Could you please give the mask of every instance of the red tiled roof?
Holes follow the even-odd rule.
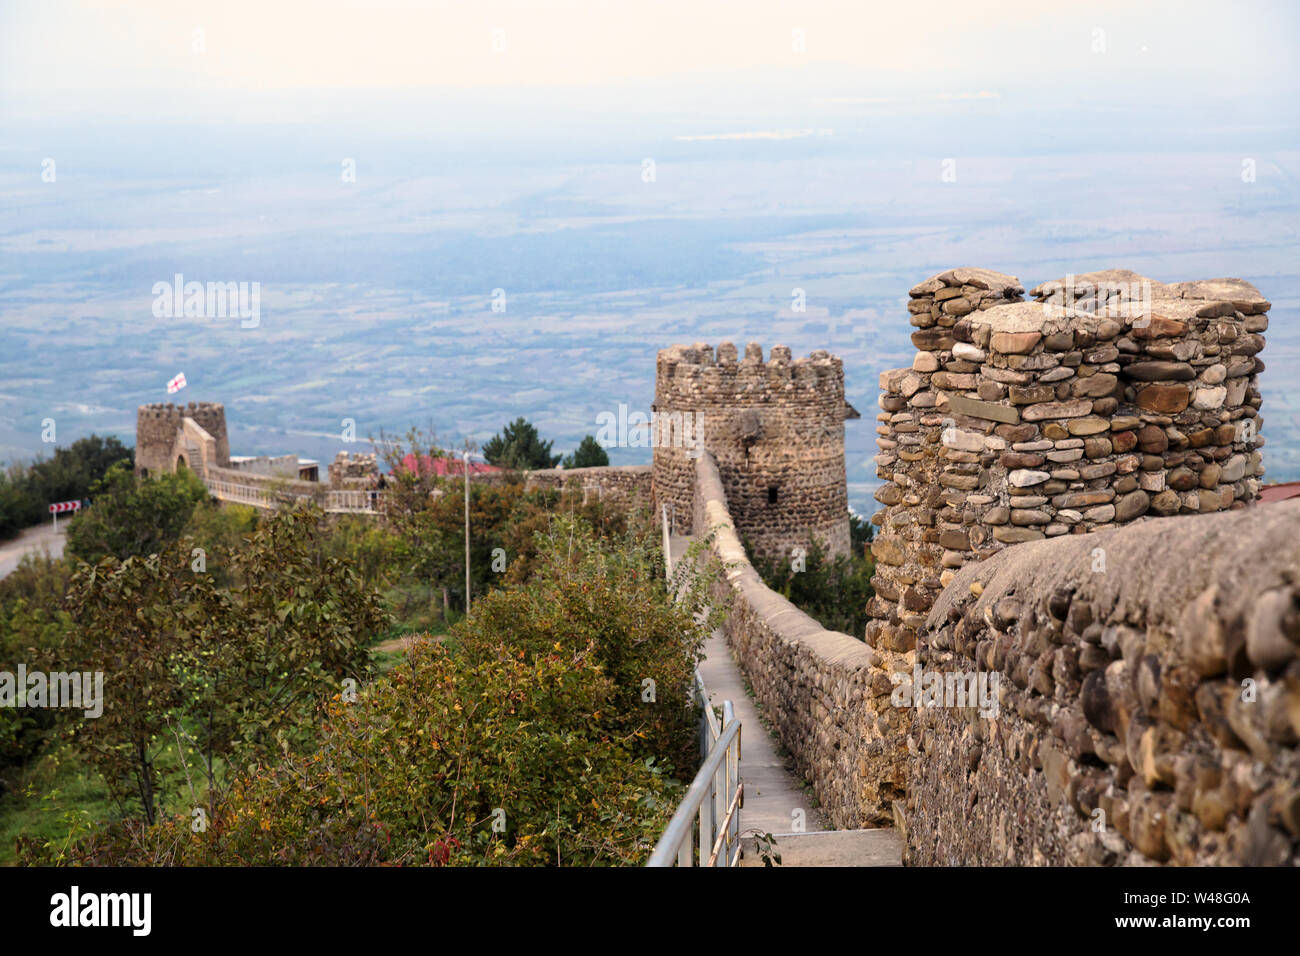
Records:
[[[1263,503],[1277,502],[1300,496],[1300,481],[1261,486],[1259,493],[1258,500]]]
[[[421,454],[418,474],[431,474],[441,477],[464,475],[464,465],[462,459],[447,457],[432,457]],[[501,468],[485,463],[469,461],[470,475],[501,472]],[[415,453],[409,453],[402,459],[401,466],[408,472],[417,473],[416,458]]]

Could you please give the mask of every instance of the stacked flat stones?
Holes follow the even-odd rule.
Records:
[[[332,488],[356,487],[370,487],[379,474],[379,465],[377,456],[374,452],[354,453],[339,450],[329,468],[329,483]]]
[[[943,586],[941,557],[947,546],[937,516],[945,507],[941,436],[949,414],[947,392],[953,388],[977,387],[975,376],[981,367],[955,333],[958,328],[969,328],[972,316],[1021,300],[1024,290],[1017,278],[985,269],[959,268],[935,276],[911,289],[908,308],[915,331],[911,338],[918,351],[911,368],[886,371],[880,378],[877,475],[887,481],[874,495],[885,507],[871,519],[881,530],[872,547],[877,563],[866,641],[883,650],[910,651],[928,609]]]
[[[882,374],[878,475],[888,481],[875,495],[886,507],[874,517],[882,532],[872,548],[879,564],[868,640],[907,644],[936,594],[963,564],[1017,542],[1095,530],[1143,517],[1239,508],[1256,496],[1261,473],[1258,373],[1269,304],[1249,283],[1233,279],[1167,285],[1124,271],[1094,273],[1042,284],[1030,292],[1039,301],[1017,302],[1021,286],[1012,276],[961,268],[935,277],[911,290],[913,320],[934,321],[912,335],[919,352],[912,368]],[[1149,282],[1150,300],[1132,294]],[[970,287],[985,294],[974,303],[966,294]],[[1092,290],[1086,298],[1073,298],[1077,288]],[[947,302],[966,300],[947,313]]]
[[[993,671],[1000,685],[997,720],[974,719],[960,707],[917,709],[910,735],[915,754],[907,790],[907,863],[919,865],[1300,865],[1300,635],[1300,499],[1157,522],[1137,521],[1085,536],[1066,535],[1019,545],[961,570],[936,603],[919,638],[916,656],[926,672]],[[1099,547],[1108,558],[1102,574],[1094,557]]]
[[[138,406],[135,461],[135,472],[138,476],[147,472],[155,475],[171,471],[175,457],[178,432],[184,418],[190,418],[214,438],[218,465],[228,465],[230,456],[228,437],[223,403],[190,402],[186,405],[156,403]]]
[[[722,342],[715,351],[706,343],[673,346],[658,352],[654,413],[699,429],[694,448],[661,434],[653,452],[654,501],[670,506],[678,533],[691,533],[696,461],[704,447],[715,455],[736,529],[752,547],[752,556],[789,558],[794,547],[806,547],[812,533],[833,553],[847,553],[849,546],[847,490],[844,456],[844,419],[856,415],[845,403],[842,361],[821,349],[796,360],[785,345],[774,345],[766,362],[759,342],[749,342],[741,359],[734,343]]]

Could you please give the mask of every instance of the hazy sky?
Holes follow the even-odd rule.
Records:
[[[222,101],[248,109],[248,96],[319,90],[547,90],[574,103],[599,102],[612,87],[652,83],[664,98],[763,96],[778,90],[842,91],[867,103],[919,90],[950,96],[1077,95],[1099,88],[1128,88],[1132,96],[1246,95],[1296,88],[1295,44],[1300,3],[1245,3],[1005,0],[994,5],[955,0],[895,3],[758,0],[442,0],[139,0],[127,3],[96,0],[3,0],[0,4],[0,96],[9,115],[86,110],[97,114],[143,118],[185,112],[188,95],[206,94],[205,110]]]

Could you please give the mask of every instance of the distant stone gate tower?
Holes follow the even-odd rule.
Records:
[[[793,547],[806,547],[811,533],[834,554],[847,553],[850,546],[844,444],[844,420],[860,416],[845,401],[842,361],[821,349],[794,361],[787,346],[775,345],[766,363],[759,343],[749,343],[741,360],[733,343],[722,342],[715,355],[710,344],[675,345],[657,353],[653,479],[656,501],[667,504],[677,533],[692,533],[695,460],[704,448],[716,458],[736,531],[748,542],[755,557],[790,556]]]
[[[223,403],[191,402],[187,405],[157,403],[138,406],[135,460],[135,473],[156,475],[174,470],[181,462],[202,476],[207,466],[229,467],[230,463],[229,441]]]

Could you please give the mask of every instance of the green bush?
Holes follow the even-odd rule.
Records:
[[[688,699],[694,666],[710,622],[703,613],[707,579],[685,582],[680,601],[669,598],[653,537],[606,543],[580,519],[560,518],[540,537],[536,569],[527,581],[510,581],[485,596],[445,643],[418,641],[405,662],[368,688],[354,704],[335,698],[325,708],[319,748],[309,754],[266,757],[236,784],[205,833],[192,833],[189,816],[177,815],[152,826],[137,821],[122,821],[78,842],[69,859],[86,863],[181,864],[627,865],[643,863],[670,816],[693,769],[695,713]],[[28,840],[22,847],[27,862],[50,860],[49,850]]]
[[[48,516],[47,508],[50,503],[72,500],[85,500],[92,492],[95,485],[116,462],[132,463],[132,450],[122,445],[116,438],[92,435],[78,440],[68,447],[56,449],[52,458],[38,461],[26,467],[14,464],[0,474],[0,539],[11,537],[22,529],[37,524]]]
[[[156,553],[178,539],[199,505],[208,502],[210,497],[205,485],[193,473],[186,470],[140,479],[135,476],[129,462],[118,461],[93,488],[93,505],[73,519],[68,529],[66,547],[68,553],[92,565],[109,555],[119,560]]]
[[[353,570],[322,554],[320,511],[308,508],[274,513],[234,552],[216,552],[211,559],[225,567],[233,585],[222,588],[212,573],[196,567],[192,539],[183,539],[145,557],[104,558],[96,565],[83,565],[70,583],[68,606],[75,625],[65,653],[80,671],[103,671],[107,698],[100,718],[70,722],[73,743],[104,778],[111,795],[124,805],[134,805],[147,822],[152,822],[169,786],[157,766],[160,751],[183,742],[213,800],[226,781],[223,774],[233,759],[242,764],[270,753],[308,745],[314,740],[315,716],[321,701],[338,691],[346,677],[360,683],[368,664],[367,644],[387,622],[376,595],[364,587]]]
[[[574,452],[564,458],[563,467],[567,469],[593,467],[608,466],[610,461],[607,453],[594,436],[587,434],[582,440]]]
[[[0,671],[16,674],[19,663],[25,664],[29,670],[65,669],[59,664],[72,631],[72,618],[63,607],[72,574],[69,562],[38,554],[26,555],[16,569],[0,581]],[[57,712],[47,709],[0,707],[0,793],[11,790],[20,771],[47,746],[55,733]]]
[[[768,587],[782,595],[829,630],[835,630],[863,639],[868,619],[867,604],[874,595],[871,579],[874,573],[874,560],[864,547],[847,555],[830,556],[816,539],[810,536],[801,565],[794,556],[755,561],[755,567]]]

